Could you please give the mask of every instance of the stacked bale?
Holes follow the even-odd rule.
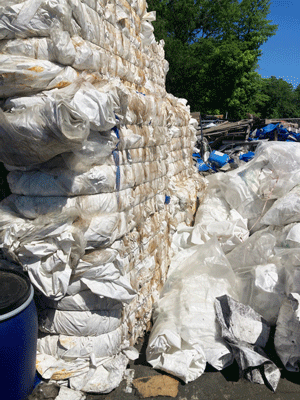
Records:
[[[5,258],[18,262],[28,274],[35,287],[40,310],[40,336],[38,344],[37,368],[44,378],[58,381],[68,379],[72,388],[89,392],[108,392],[120,383],[129,359],[136,357],[136,351],[131,347],[149,326],[152,307],[164,283],[171,255],[170,242],[179,222],[192,222],[196,206],[197,193],[203,186],[193,167],[192,152],[195,136],[186,102],[165,92],[165,81],[168,65],[164,58],[163,43],[155,42],[151,22],[155,17],[154,13],[147,13],[145,1],[67,0],[35,0],[23,2],[11,0],[0,8],[0,96],[2,100],[0,114],[0,159],[9,171],[8,180],[12,194],[1,203],[0,236],[2,252]]]

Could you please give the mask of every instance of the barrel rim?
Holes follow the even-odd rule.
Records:
[[[31,290],[30,294],[28,298],[22,305],[15,309],[14,310],[2,315],[0,315],[0,322],[4,321],[15,316],[20,313],[25,309],[26,309],[33,299],[34,295],[34,290],[32,285],[30,285],[30,290]]]

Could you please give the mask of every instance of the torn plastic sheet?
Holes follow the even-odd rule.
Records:
[[[215,318],[214,305],[215,298],[224,294],[234,294],[235,277],[216,239],[212,239],[204,245],[197,246],[196,251],[188,258],[183,261],[176,269],[172,269],[169,275],[154,311],[154,325],[151,332],[147,349],[147,360],[154,368],[161,369],[177,376],[187,382],[194,380],[203,373],[207,362],[219,370],[232,363],[232,355],[222,338]]]
[[[267,323],[262,317],[249,307],[232,299],[227,295],[216,298],[215,305],[217,318],[222,330],[222,336],[231,348],[234,356],[238,364],[240,369],[245,377],[252,382],[262,384],[266,384],[275,392],[280,378],[280,371],[276,366],[265,354],[262,349],[265,347],[269,337],[270,329]]]
[[[288,371],[299,372],[300,358],[300,293],[290,293],[289,297],[283,302],[280,310],[276,327],[275,337],[274,339],[275,349],[284,366]]]

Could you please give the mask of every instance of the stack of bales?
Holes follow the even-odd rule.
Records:
[[[147,13],[145,0],[8,0],[0,9],[0,134],[0,159],[9,171],[8,180],[12,194],[1,203],[0,226],[0,242],[4,257],[19,263],[28,274],[35,287],[39,310],[40,337],[38,343],[37,368],[44,378],[59,381],[68,379],[71,387],[88,392],[108,392],[120,383],[129,359],[137,356],[132,346],[149,325],[152,307],[164,283],[171,255],[170,242],[179,222],[192,223],[197,194],[204,185],[195,174],[191,155],[196,131],[190,123],[189,109],[184,101],[166,93],[164,80],[169,66],[164,58],[163,44],[155,41],[151,23],[155,18],[155,13]]]

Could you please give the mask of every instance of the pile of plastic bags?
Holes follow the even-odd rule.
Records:
[[[208,177],[208,187],[206,197],[198,208],[194,227],[180,225],[172,243],[176,256],[172,259],[167,281],[155,307],[154,324],[147,350],[147,359],[155,367],[169,372],[188,382],[202,375],[207,362],[217,369],[222,369],[236,359],[244,376],[254,382],[266,383],[272,390],[276,389],[280,376],[279,369],[271,362],[263,351],[268,339],[270,327],[275,326],[274,347],[284,367],[290,371],[299,372],[300,352],[300,314],[299,310],[300,292],[300,223],[299,200],[300,168],[300,144],[291,142],[265,142],[259,146],[253,160],[241,167],[227,173],[218,173]]]

